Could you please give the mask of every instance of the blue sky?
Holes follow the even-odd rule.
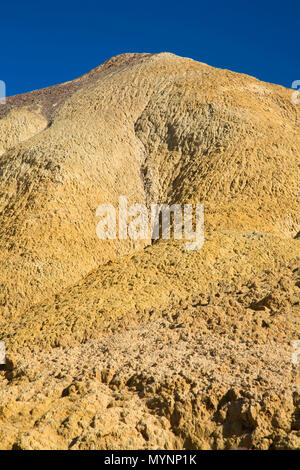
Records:
[[[95,0],[53,0],[49,3],[38,1],[13,1],[0,4],[0,37],[1,43],[0,66],[0,80],[5,80],[8,96],[70,80],[85,73],[110,57],[125,52],[155,52],[168,51],[216,66],[252,75],[262,80],[290,87],[294,80],[300,79],[300,53],[299,46],[300,16],[297,2],[269,1],[215,1],[207,2],[186,0],[179,3],[161,0],[120,2]]]

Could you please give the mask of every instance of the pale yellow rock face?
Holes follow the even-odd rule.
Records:
[[[292,342],[300,338],[299,303],[300,270],[299,257],[300,205],[299,201],[300,143],[300,107],[292,104],[291,90],[167,53],[155,54],[126,54],[113,58],[75,81],[12,98],[0,110],[0,340],[7,342],[8,370],[0,373],[0,448],[36,449],[233,448],[300,448],[298,367],[292,363]],[[187,252],[183,241],[160,241],[151,246],[149,241],[100,241],[96,235],[96,208],[103,203],[117,204],[119,195],[126,195],[129,203],[203,203],[205,208],[205,242],[202,250]]]
[[[44,116],[40,113],[36,111],[30,111],[24,107],[19,109],[12,109],[4,118],[0,120],[0,155],[24,142],[45,129],[47,127],[48,123]]]

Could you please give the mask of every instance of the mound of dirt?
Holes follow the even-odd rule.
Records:
[[[72,82],[10,98],[0,109],[0,337],[7,344],[7,370],[0,372],[0,449],[217,449],[243,447],[261,449],[300,448],[299,367],[292,362],[293,342],[300,337],[299,181],[300,161],[300,108],[292,104],[290,90],[246,76],[166,53],[156,54],[123,54],[112,59]],[[102,203],[118,204],[119,195],[126,195],[129,204],[178,203],[204,203],[205,212],[205,241],[202,250],[186,251],[184,241],[164,240],[98,240],[96,209]]]

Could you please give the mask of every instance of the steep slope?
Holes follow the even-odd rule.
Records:
[[[58,289],[72,284],[104,261],[136,248],[130,241],[102,243],[96,237],[96,209],[100,203],[116,203],[120,194],[128,195],[129,202],[205,202],[207,226],[253,230],[262,230],[292,237],[299,228],[299,110],[291,103],[289,91],[279,86],[263,84],[253,78],[218,69],[190,60],[163,53],[154,55],[126,55],[105,64],[77,82],[31,95],[31,99],[49,120],[47,128],[36,127],[35,135],[28,131],[28,140],[20,133],[20,143],[1,155],[1,192],[0,196],[1,226],[1,300],[4,311],[12,313]],[[12,98],[7,107],[13,106],[14,112],[24,113],[31,106],[29,98],[23,100]],[[10,113],[4,119],[13,127],[19,125]],[[7,124],[2,126],[1,141],[7,142]],[[31,109],[33,123],[37,111]],[[56,97],[64,88],[63,99]]]

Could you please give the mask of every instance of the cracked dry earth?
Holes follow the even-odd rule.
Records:
[[[291,104],[291,90],[166,53],[158,54],[124,54],[111,59],[76,81],[10,98],[0,110],[0,335],[7,348],[7,368],[0,372],[0,449],[233,449],[239,447],[251,449],[300,449],[300,367],[292,363],[293,341],[300,339],[299,178],[300,161],[299,108]],[[123,193],[133,204],[204,202],[205,209],[205,242],[201,250],[186,251],[184,241],[99,241],[96,236],[96,209],[101,202],[115,203]]]

